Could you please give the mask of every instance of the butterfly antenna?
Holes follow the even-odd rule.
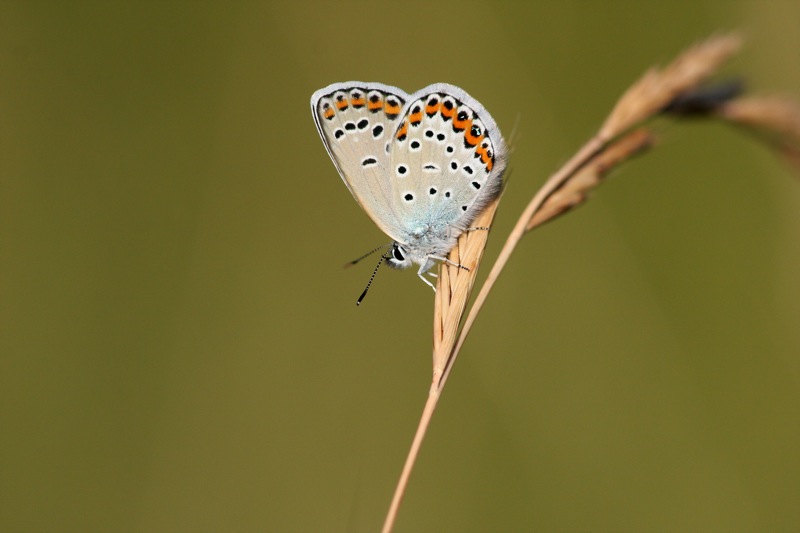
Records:
[[[367,257],[380,250],[389,247],[392,243],[382,245],[374,249],[358,258],[347,263],[343,265],[343,268],[348,268],[356,264]]]
[[[382,255],[380,261],[376,266],[364,290],[358,299],[356,303],[357,307],[365,297],[376,275],[379,268],[387,258],[387,255]]]

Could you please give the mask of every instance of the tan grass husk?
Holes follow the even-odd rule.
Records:
[[[434,311],[433,360],[433,380],[436,384],[444,369],[455,342],[461,320],[475,282],[480,264],[489,235],[489,229],[476,229],[463,232],[448,258],[452,263],[463,265],[466,269],[444,263],[440,265]],[[481,212],[472,225],[476,228],[490,228],[500,200],[499,196]]]
[[[601,128],[599,136],[606,141],[611,139],[658,113],[679,95],[703,82],[716,72],[725,60],[738,51],[741,45],[741,38],[736,34],[716,35],[689,48],[663,69],[651,68],[623,94]]]

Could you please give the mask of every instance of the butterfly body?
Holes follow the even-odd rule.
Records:
[[[378,83],[346,82],[331,85],[314,93],[311,99],[312,114],[326,149],[352,195],[378,227],[394,240],[391,250],[384,256],[388,264],[399,269],[416,264],[420,266],[418,273],[425,282],[432,286],[422,275],[446,256],[483,207],[499,193],[505,162],[505,144],[497,126],[483,106],[458,87],[445,84],[435,84],[409,95],[400,89]]]

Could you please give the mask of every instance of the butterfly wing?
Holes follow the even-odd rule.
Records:
[[[394,194],[388,169],[390,142],[400,120],[403,107],[409,96],[400,89],[377,83],[354,82],[336,83],[316,92],[311,97],[312,113],[319,133],[329,155],[351,193],[367,214],[379,228],[392,238],[398,240],[404,231],[395,211],[391,206]]]
[[[446,84],[434,84],[413,94],[409,97],[401,120],[393,134],[388,169],[392,177],[391,205],[396,219],[406,221],[405,225],[411,233],[427,229],[433,240],[440,239],[442,243],[436,253],[446,253],[455,242],[455,238],[466,229],[487,204],[499,193],[506,162],[506,147],[497,125],[482,105],[460,88]]]

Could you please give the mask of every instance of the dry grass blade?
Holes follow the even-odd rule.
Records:
[[[465,266],[468,270],[445,264],[441,264],[435,302],[434,319],[433,381],[434,386],[438,386],[438,380],[452,351],[462,316],[476,279],[479,265],[488,239],[489,230],[477,229],[462,233],[456,246],[451,252],[449,258],[451,262]],[[499,197],[486,207],[473,223],[474,228],[490,228],[500,199]]]
[[[439,398],[466,338],[487,297],[516,247],[528,231],[568,211],[586,200],[589,193],[601,183],[608,172],[654,144],[654,136],[647,130],[639,130],[620,136],[658,114],[681,95],[694,90],[714,73],[724,60],[739,48],[740,39],[732,34],[711,38],[691,48],[662,70],[652,69],[624,93],[598,133],[588,141],[555,173],[544,184],[529,203],[513,228],[459,330],[488,236],[488,231],[471,231],[463,233],[450,256],[450,260],[468,267],[469,271],[446,265],[441,266],[437,293],[435,298],[433,351],[434,363],[433,381],[428,398],[383,526],[384,533],[392,530],[412,469]],[[773,131],[782,131],[782,139],[800,139],[800,120],[781,122],[780,117],[764,108],[754,113],[752,108],[723,105],[728,97],[725,92],[720,104],[721,115],[731,121]],[[474,223],[475,227],[490,227],[499,199],[489,205]],[[790,152],[797,157],[800,148]]]
[[[440,380],[446,367],[457,336],[459,325],[476,279],[479,266],[488,238],[489,230],[476,229],[462,233],[456,245],[449,255],[449,260],[468,269],[464,269],[457,266],[444,264],[440,265],[435,303],[434,320],[433,380],[428,398],[385,520],[382,532],[388,532],[392,530],[409,477],[439,398]],[[473,223],[474,228],[490,228],[501,197],[490,202]]]
[[[649,130],[640,129],[632,132],[613,143],[593,158],[584,166],[559,189],[546,199],[542,206],[533,216],[526,227],[527,232],[563,214],[584,202],[593,189],[600,185],[610,171],[632,157],[647,149],[655,143],[655,137]]]
[[[762,96],[759,97],[740,98],[727,103],[718,109],[718,116],[732,123],[746,128],[761,136],[775,147],[796,169],[800,171],[800,104],[796,101],[785,97],[773,96]]]
[[[717,71],[722,63],[739,49],[742,41],[738,36],[731,34],[712,37],[688,49],[664,69],[653,68],[648,71],[624,93],[600,130],[600,137],[607,141],[631,128],[659,112],[683,92],[696,86],[706,80]]]

